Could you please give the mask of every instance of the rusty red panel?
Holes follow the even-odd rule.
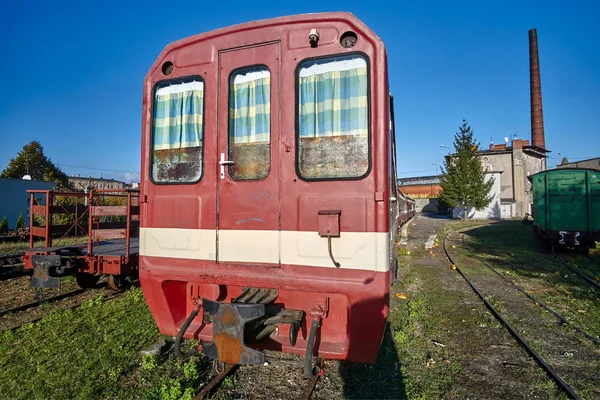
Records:
[[[31,208],[31,214],[40,215],[45,215],[46,209],[46,207],[41,205],[33,205]]]
[[[30,234],[33,236],[41,237],[45,237],[46,233],[46,228],[44,227],[39,227],[35,226],[30,228]]]
[[[324,210],[318,212],[318,232],[320,236],[325,237],[339,237],[340,233],[340,220],[341,210]]]
[[[91,206],[90,211],[91,215],[98,216],[118,216],[127,215],[127,206]]]
[[[100,239],[104,239],[125,238],[126,236],[126,230],[124,229],[107,229],[103,230],[93,230],[91,235],[93,240]]]
[[[385,50],[382,41],[367,27],[350,13],[324,13],[278,18],[234,26],[180,40],[167,46],[153,65],[145,79],[143,107],[141,197],[147,196],[148,202],[141,205],[147,209],[141,226],[198,229],[215,229],[217,210],[214,191],[219,182],[218,157],[222,150],[218,140],[225,133],[217,131],[219,126],[224,129],[227,125],[206,122],[204,129],[204,160],[202,180],[196,184],[174,185],[155,185],[150,178],[151,109],[154,84],[160,81],[195,75],[203,76],[207,93],[218,93],[227,78],[225,72],[221,78],[218,62],[219,57],[227,51],[230,65],[248,66],[248,54],[258,51],[260,47],[277,45],[280,49],[278,64],[279,73],[278,92],[280,99],[273,98],[271,103],[279,105],[279,120],[271,121],[279,123],[279,138],[273,137],[271,156],[278,157],[271,160],[271,172],[280,182],[278,213],[281,217],[278,229],[318,231],[315,215],[310,224],[299,225],[301,209],[295,203],[303,194],[326,195],[333,193],[360,194],[372,199],[375,192],[385,192],[383,203],[374,204],[370,201],[364,215],[365,227],[349,227],[351,231],[384,232],[388,230],[388,204],[389,194],[387,170],[388,152],[388,87]],[[371,107],[370,129],[372,136],[370,173],[365,179],[315,182],[301,181],[296,174],[295,167],[296,144],[295,139],[295,100],[296,68],[302,60],[309,58],[362,52],[368,58]],[[208,120],[219,115],[218,99],[226,100],[228,95],[206,96],[204,114]],[[342,48],[338,39],[346,31],[355,31],[360,39],[353,48]],[[314,28],[320,32],[319,46],[312,48],[308,40],[308,33]],[[162,66],[165,61],[172,61],[175,67],[169,76],[163,75]],[[247,220],[257,222],[248,224],[246,229],[265,229],[258,220]],[[238,204],[245,204],[251,197],[238,197]],[[276,72],[270,67],[272,76]],[[266,191],[269,196],[274,192]]]
[[[328,316],[324,319],[319,339],[318,354],[322,357],[368,363],[375,363],[385,327],[385,319],[388,315],[389,273],[369,273],[370,284],[364,285],[365,271],[283,265],[275,274],[271,268],[269,274],[250,266],[239,266],[229,269],[221,269],[218,276],[210,274],[197,274],[210,266],[208,261],[159,258],[152,257],[152,274],[147,274],[144,269],[140,269],[140,281],[148,304],[162,333],[174,337],[192,309],[192,293],[219,301],[239,295],[244,287],[249,286],[279,289],[278,303],[285,304],[286,308],[303,310],[308,313],[319,298],[329,297],[330,303]],[[279,333],[268,343],[254,344],[250,347],[271,349],[300,354],[304,354],[308,337],[299,334],[296,346],[291,346],[288,339],[289,327],[281,325]],[[204,340],[212,340],[212,325],[203,325],[201,316],[194,320],[188,329],[185,337],[193,338],[196,333]],[[199,289],[190,290],[189,282]],[[218,282],[219,290],[214,289]]]

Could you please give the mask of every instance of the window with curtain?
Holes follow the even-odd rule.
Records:
[[[300,176],[306,179],[332,179],[359,178],[365,175],[369,168],[369,116],[367,63],[365,57],[358,55],[347,55],[305,61],[298,67],[298,103],[297,162]]]
[[[189,183],[199,181],[202,175],[203,135],[203,117],[204,83],[199,76],[161,84],[155,89],[153,120],[152,145],[152,180],[157,183]]]
[[[229,167],[230,176],[235,179],[262,179],[268,175],[270,163],[270,120],[271,116],[270,105],[270,72],[266,66],[258,66],[235,70],[231,75],[229,82],[230,91],[229,98],[229,159],[235,163]]]

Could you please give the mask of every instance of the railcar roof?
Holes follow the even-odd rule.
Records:
[[[579,171],[587,171],[600,172],[600,169],[590,168],[574,168],[568,167],[570,168],[556,168],[550,169],[536,173],[537,174],[530,175],[530,177],[533,177],[537,175],[552,173],[560,172]]]
[[[160,60],[168,53],[191,44],[209,39],[214,39],[224,36],[242,33],[246,31],[277,26],[314,22],[342,21],[354,25],[355,29],[364,33],[383,46],[383,41],[368,27],[363,22],[350,12],[324,12],[322,13],[315,13],[301,14],[272,18],[253,21],[243,23],[220,28],[191,36],[175,41],[167,45],[156,59],[150,70],[151,71],[157,67]]]

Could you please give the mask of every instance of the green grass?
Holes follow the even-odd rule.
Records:
[[[175,358],[171,352],[163,352],[157,356],[152,355],[142,356],[140,350],[158,341],[161,337],[139,288],[132,288],[123,297],[107,301],[100,295],[75,309],[51,313],[39,322],[27,325],[13,332],[9,331],[0,334],[0,398],[21,399],[107,399],[190,400],[210,378],[210,361],[198,354],[184,361]],[[197,345],[196,341],[186,341],[182,349],[186,353]],[[167,338],[163,350],[172,348],[172,339]]]
[[[389,320],[395,347],[399,363],[399,370],[405,395],[410,399],[430,399],[443,398],[444,394],[461,370],[461,364],[450,355],[446,347],[432,345],[431,338],[436,337],[440,342],[445,339],[439,336],[441,325],[450,330],[457,322],[443,310],[448,309],[440,304],[458,300],[446,294],[442,295],[443,289],[420,279],[419,269],[412,266],[412,257],[404,252],[399,256],[399,263],[402,274],[402,280],[393,286],[391,308]],[[406,300],[396,297],[394,293],[401,293],[407,296]]]
[[[121,397],[119,385],[123,375],[136,368],[141,361],[139,349],[156,341],[159,334],[139,288],[133,288],[122,298],[106,302],[101,296],[89,301],[77,309],[51,313],[38,323],[26,325],[14,332],[7,331],[0,335],[0,392],[4,398],[19,399],[79,399]]]
[[[510,280],[559,313],[568,320],[577,324],[583,329],[600,339],[600,291],[590,285],[575,273],[555,259],[551,254],[544,253],[540,242],[531,235],[531,226],[513,221],[509,221],[473,229],[465,233],[465,242],[482,258]],[[600,276],[600,255],[593,253],[588,257],[568,252],[560,252],[559,257],[572,267],[591,277]]]

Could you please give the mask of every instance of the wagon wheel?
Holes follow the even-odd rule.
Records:
[[[83,289],[90,288],[96,288],[100,277],[99,275],[94,275],[86,273],[76,273],[74,279],[75,283],[78,287]]]
[[[122,275],[109,275],[108,278],[108,285],[112,290],[116,291],[120,291],[125,290],[131,285],[131,281],[126,276]]]

